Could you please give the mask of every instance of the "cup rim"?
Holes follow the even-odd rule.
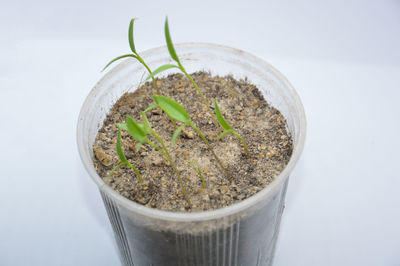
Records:
[[[83,104],[78,118],[77,135],[77,141],[79,153],[82,161],[87,171],[100,190],[129,210],[151,218],[180,222],[188,222],[212,220],[227,216],[233,215],[251,207],[265,200],[274,195],[275,193],[287,179],[295,166],[303,150],[305,141],[306,131],[306,121],[304,108],[297,93],[286,77],[271,65],[262,59],[239,49],[233,48],[223,45],[199,42],[183,43],[175,44],[175,48],[203,48],[219,50],[223,50],[236,55],[247,58],[273,73],[288,89],[295,103],[300,121],[298,140],[293,150],[290,160],[281,173],[275,177],[273,181],[260,191],[254,195],[246,199],[228,206],[219,209],[196,212],[175,212],[150,208],[135,202],[124,197],[107,185],[97,173],[91,163],[92,159],[90,155],[86,153],[84,141],[83,137],[84,133],[85,114],[93,97],[98,94],[99,86],[102,82],[110,77],[126,66],[129,62],[124,60],[106,73],[96,84],[92,89]],[[140,54],[144,58],[149,55],[160,52],[168,47],[161,46],[144,51]]]

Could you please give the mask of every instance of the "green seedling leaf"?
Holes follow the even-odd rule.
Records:
[[[174,146],[176,142],[177,138],[184,127],[185,126],[184,124],[182,125],[181,126],[177,128],[172,137],[171,142],[171,146]]]
[[[133,57],[133,58],[137,59],[137,56],[136,56],[132,54],[126,54],[115,58],[108,63],[103,69],[102,71],[103,71],[109,66],[116,61],[123,58],[129,57]]]
[[[179,122],[189,123],[191,120],[188,114],[182,105],[181,105],[177,102],[167,97],[159,95],[154,95],[155,100],[159,105],[161,109],[171,117],[176,120],[181,121]]]
[[[141,113],[143,123],[144,131],[146,131],[147,134],[150,134],[152,131],[151,126],[145,113],[146,112],[141,111],[143,112],[139,112]]]
[[[168,50],[170,54],[172,59],[173,59],[180,64],[179,59],[175,51],[171,38],[169,30],[168,19],[168,17],[166,17],[165,24],[165,36],[168,49]]]
[[[153,109],[158,108],[160,107],[157,105],[153,105],[149,107],[144,111],[145,113]]]
[[[121,133],[120,129],[118,129],[118,133],[117,137],[116,146],[117,153],[119,157],[121,162],[125,164],[128,163],[128,162],[125,156],[124,152],[122,148],[121,139]]]
[[[226,130],[232,130],[231,126],[228,123],[224,118],[220,110],[216,100],[214,100],[216,115],[218,121],[222,127]]]
[[[216,100],[214,100],[216,115],[217,119],[221,126],[225,129],[217,138],[217,140],[221,139],[221,138],[230,133],[231,133],[240,139],[243,145],[245,150],[248,157],[250,157],[250,156],[247,145],[246,144],[243,138],[236,132],[235,132],[224,118],[220,110]]]
[[[175,121],[172,117],[167,114],[168,117],[173,125],[174,129],[176,129],[176,125]],[[155,99],[153,94],[153,97],[155,101],[157,104],[158,105],[153,105],[157,108],[161,107],[159,106],[156,97]],[[148,110],[150,108],[149,106]]]
[[[123,130],[128,131],[127,124],[125,123],[116,123],[116,124],[118,128]]]
[[[134,54],[137,54],[134,43],[134,36],[133,38],[134,27],[133,29],[135,19],[138,19],[136,18],[132,18],[130,22],[128,36],[129,40],[129,44],[131,49]]]
[[[146,81],[150,79],[155,77],[158,74],[166,70],[173,68],[179,68],[178,66],[171,64],[167,64],[163,65],[154,70],[152,73],[147,76]]]
[[[232,130],[228,130],[223,132],[217,137],[217,141],[218,140],[222,138],[226,135],[233,132]]]
[[[144,129],[144,126],[136,122],[133,118],[128,115],[127,114],[126,120],[127,128],[130,135],[139,142],[142,143],[146,142],[147,139],[147,135]]]
[[[120,129],[128,131],[128,128],[126,123],[116,123],[116,124]],[[143,130],[144,128],[144,126],[142,124],[138,124],[138,126],[142,128]]]

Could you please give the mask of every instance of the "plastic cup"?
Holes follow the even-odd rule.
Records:
[[[236,204],[216,210],[190,213],[165,211],[149,208],[134,202],[122,196],[106,185],[96,172],[92,163],[93,154],[92,147],[98,130],[101,126],[106,115],[120,96],[127,91],[134,91],[147,74],[142,65],[131,59],[123,61],[106,74],[91,91],[83,105],[78,119],[77,138],[79,151],[83,162],[89,174],[100,190],[114,232],[122,265],[172,265],[206,265],[210,266],[241,265],[272,265],[275,246],[277,240],[289,175],[293,169],[302,151],[305,139],[306,125],[303,107],[297,94],[286,78],[270,65],[261,59],[240,50],[218,45],[200,43],[176,44],[176,49],[182,63],[189,73],[197,71],[209,71],[214,75],[232,75],[235,79],[246,78],[260,89],[267,101],[279,110],[287,120],[289,133],[293,136],[294,148],[292,156],[287,166],[274,181],[257,194]],[[160,47],[143,52],[142,56],[152,69],[166,63],[172,63],[166,47]],[[173,70],[164,74],[178,72]]]

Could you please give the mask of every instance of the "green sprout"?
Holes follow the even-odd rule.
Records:
[[[186,70],[181,63],[177,54],[174,47],[171,37],[169,29],[168,20],[168,18],[166,18],[165,23],[165,37],[167,45],[168,50],[171,57],[177,64],[178,65],[172,64],[166,64],[159,67],[152,72],[147,78],[147,80],[151,78],[154,78],[159,73],[172,68],[177,68],[181,70],[184,74],[190,81],[199,94],[201,98],[204,105],[206,106],[209,113],[216,127],[217,126],[218,126],[217,122],[214,117],[210,107],[208,104],[206,99],[204,95],[199,87],[193,79],[187,72]]]
[[[116,143],[116,150],[120,160],[120,163],[112,169],[107,178],[110,178],[122,167],[127,166],[134,170],[140,183],[144,182],[138,169],[127,160],[122,147],[121,134],[121,130],[127,131],[131,137],[137,141],[136,147],[137,151],[143,145],[149,145],[162,155],[168,162],[175,172],[181,187],[182,193],[190,208],[193,207],[182,179],[181,174],[172,158],[168,149],[161,137],[153,129],[145,113],[156,108],[160,108],[169,118],[175,130],[171,138],[171,148],[175,145],[180,134],[185,127],[191,127],[206,145],[229,181],[232,182],[232,178],[220,159],[216,154],[213,148],[204,134],[195,124],[191,119],[188,113],[181,104],[170,98],[161,95],[155,77],[158,74],[169,69],[176,68],[182,72],[191,83],[200,96],[203,103],[206,107],[215,125],[218,129],[223,129],[223,131],[215,140],[219,140],[228,134],[232,134],[240,139],[248,158],[250,156],[249,151],[245,141],[229,124],[225,119],[221,112],[216,100],[214,100],[215,112],[215,117],[202,91],[183,66],[175,50],[170,34],[168,20],[166,17],[164,31],[168,51],[174,63],[162,65],[153,71],[151,70],[136,50],[134,42],[134,22],[137,18],[132,18],[129,25],[128,37],[131,54],[126,54],[115,58],[106,65],[103,70],[104,70],[117,60],[129,57],[135,58],[146,68],[149,74],[146,79],[146,81],[152,78],[157,94],[152,95],[156,104],[150,106],[140,113],[142,123],[136,122],[131,116],[127,115],[124,123],[117,123],[118,133]],[[206,187],[206,182],[203,173],[197,160],[193,160],[190,164],[199,176],[204,190]],[[176,124],[176,121],[182,123],[178,128]]]
[[[205,190],[206,186],[206,183],[204,178],[200,167],[198,162],[196,161],[198,160],[194,160],[191,164],[194,169],[199,176],[201,180],[202,184],[202,186]]]
[[[203,133],[192,121],[190,117],[184,107],[177,102],[167,97],[159,95],[152,96],[157,100],[158,106],[166,113],[171,117],[176,120],[183,123],[183,124],[176,129],[171,140],[171,145],[175,144],[177,138],[182,130],[185,126],[190,127],[195,131],[207,146],[212,153],[217,162],[228,178],[230,180],[231,180],[230,176],[227,170],[226,170],[218,156],[215,154],[214,150]]]
[[[161,94],[156,81],[154,75],[149,67],[142,58],[136,50],[134,42],[133,31],[134,33],[134,21],[138,18],[132,18],[130,22],[128,33],[128,37],[130,48],[133,54],[128,54],[117,57],[112,60],[104,67],[103,71],[109,66],[116,61],[120,59],[128,57],[132,57],[136,59],[146,68],[150,75],[146,80],[148,80],[151,76],[155,89],[156,87],[157,94]],[[176,129],[176,125],[173,119],[170,118],[171,121],[174,127]]]
[[[147,70],[150,74],[152,78],[155,87],[158,94],[160,94],[159,88],[158,87],[156,81],[152,72],[148,66],[136,50],[134,42],[133,31],[134,33],[134,21],[138,18],[132,18],[130,22],[129,27],[128,36],[130,48],[133,54],[127,54],[120,56],[117,57],[112,60],[104,67],[103,71],[109,66],[116,61],[127,57],[132,57],[138,60]]]
[[[138,141],[136,147],[139,149],[142,144],[147,144],[154,148],[162,154],[167,160],[176,173],[184,196],[189,205],[191,209],[192,205],[187,192],[179,171],[178,170],[164,142],[159,135],[152,128],[144,111],[141,112],[142,120],[143,124],[137,123],[131,116],[127,115],[126,120],[126,124],[120,124],[121,128],[126,129],[133,138]],[[154,136],[161,145],[161,147],[149,139],[146,135],[150,135]]]
[[[216,100],[214,100],[216,116],[218,121],[224,130],[217,138],[217,140],[221,139],[221,138],[230,133],[234,135],[240,139],[242,143],[244,148],[248,158],[249,157],[250,157],[247,145],[243,138],[236,132],[235,132],[225,119],[222,114]]]
[[[112,169],[108,176],[110,177],[113,176],[116,171],[120,168],[124,166],[127,166],[134,170],[138,178],[140,183],[144,182],[140,173],[137,168],[130,163],[127,159],[124,153],[121,143],[121,133],[120,128],[118,128],[118,132],[116,144],[116,150],[118,155],[121,162],[121,163]]]

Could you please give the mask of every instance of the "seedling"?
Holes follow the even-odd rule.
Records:
[[[217,119],[221,126],[224,130],[217,138],[217,141],[228,134],[232,134],[239,138],[241,141],[245,150],[247,157],[250,157],[247,145],[243,138],[236,132],[235,132],[229,124],[225,119],[222,114],[220,110],[216,100],[214,100],[215,110]]]
[[[133,54],[127,54],[120,56],[117,57],[112,60],[104,67],[103,71],[109,66],[116,61],[127,57],[132,57],[138,60],[147,70],[150,74],[152,78],[155,87],[158,94],[160,94],[159,88],[158,87],[156,81],[152,72],[148,66],[136,50],[134,42],[133,31],[134,33],[134,21],[138,18],[132,18],[129,25],[128,37],[130,48]]]
[[[184,127],[189,127],[193,129],[206,145],[214,157],[228,179],[232,182],[229,172],[226,169],[203,133],[194,123],[183,106],[172,99],[161,95],[155,79],[156,75],[168,69],[177,68],[188,78],[200,96],[208,111],[216,127],[220,126],[224,131],[216,138],[219,140],[228,134],[232,134],[240,139],[248,157],[249,153],[248,148],[244,140],[229,124],[225,119],[220,110],[217,101],[214,101],[215,111],[215,117],[202,91],[193,79],[182,65],[173,45],[170,34],[168,20],[166,17],[164,30],[168,51],[175,64],[165,64],[152,71],[137,52],[134,43],[133,30],[135,18],[132,18],[129,25],[128,37],[130,48],[133,54],[126,54],[115,58],[106,65],[103,70],[119,59],[130,57],[134,58],[140,62],[147,70],[149,74],[146,80],[152,79],[157,92],[153,97],[156,104],[149,107],[145,110],[141,112],[142,124],[135,121],[131,116],[127,115],[124,123],[118,123],[118,132],[116,144],[117,153],[121,162],[111,170],[108,177],[113,176],[115,172],[123,166],[127,166],[134,170],[141,184],[143,182],[142,177],[137,168],[128,161],[124,153],[121,143],[121,130],[126,130],[137,142],[136,149],[140,149],[141,145],[149,145],[162,154],[176,173],[179,182],[184,196],[191,209],[192,206],[187,191],[180,174],[164,142],[159,135],[152,128],[146,115],[147,112],[155,108],[159,108],[166,113],[174,126],[175,130],[171,139],[171,147],[175,145],[178,138]],[[190,163],[200,178],[202,183],[202,187],[206,189],[206,182],[198,162],[195,160]],[[177,129],[175,120],[182,123]],[[148,136],[154,137],[157,141],[153,142]]]
[[[203,189],[207,188],[206,187],[206,183],[204,178],[200,167],[197,161],[198,160],[195,160],[191,162],[191,164],[193,168],[199,176],[201,180]]]
[[[182,192],[190,207],[192,207],[192,205],[186,190],[186,188],[181,177],[180,173],[171,157],[169,152],[164,142],[161,138],[152,128],[147,118],[146,114],[142,111],[141,113],[143,124],[137,123],[131,116],[127,115],[126,120],[126,124],[120,124],[121,128],[126,129],[133,138],[138,141],[137,148],[144,144],[147,144],[154,148],[162,154],[167,160],[176,173],[182,190]],[[149,139],[146,135],[150,135],[154,136],[161,145],[161,147]]]
[[[159,95],[152,96],[155,98],[158,105],[161,109],[171,117],[176,120],[183,123],[183,124],[176,129],[171,140],[171,145],[175,144],[177,138],[182,130],[185,126],[190,127],[195,131],[207,146],[212,153],[217,162],[229,180],[231,180],[230,176],[219,158],[215,153],[214,150],[203,133],[192,121],[190,117],[184,107],[177,102],[167,97]]]
[[[133,25],[134,27],[134,21],[138,18],[132,18],[130,22],[128,34],[128,37],[130,48],[133,54],[128,54],[117,57],[112,60],[104,67],[103,71],[114,62],[120,59],[122,59],[128,57],[132,57],[136,59],[146,68],[150,75],[149,77],[151,77],[155,88],[156,88],[157,94],[161,94],[156,81],[154,75],[151,70],[142,58],[137,52],[135,47],[133,34],[134,30]],[[175,129],[176,127],[175,122],[170,118],[171,121],[174,127]],[[149,78],[145,79],[148,80]]]
[[[208,111],[212,118],[215,125],[216,126],[218,126],[217,121],[216,121],[204,95],[199,87],[193,79],[187,72],[186,70],[181,63],[178,56],[176,52],[170,35],[168,22],[168,18],[166,18],[165,23],[165,37],[167,45],[168,50],[171,57],[177,64],[178,65],[172,64],[166,64],[159,67],[152,72],[146,79],[153,78],[153,80],[155,76],[161,72],[173,68],[177,68],[181,70],[184,74],[190,81],[199,94],[201,98],[203,103],[207,108]]]
[[[113,168],[109,174],[109,177],[113,176],[116,171],[120,168],[124,166],[127,166],[134,170],[138,178],[140,183],[144,182],[140,173],[137,168],[130,163],[127,159],[124,153],[121,143],[121,133],[120,128],[118,128],[118,132],[116,144],[116,150],[118,155],[121,162],[120,164]]]

